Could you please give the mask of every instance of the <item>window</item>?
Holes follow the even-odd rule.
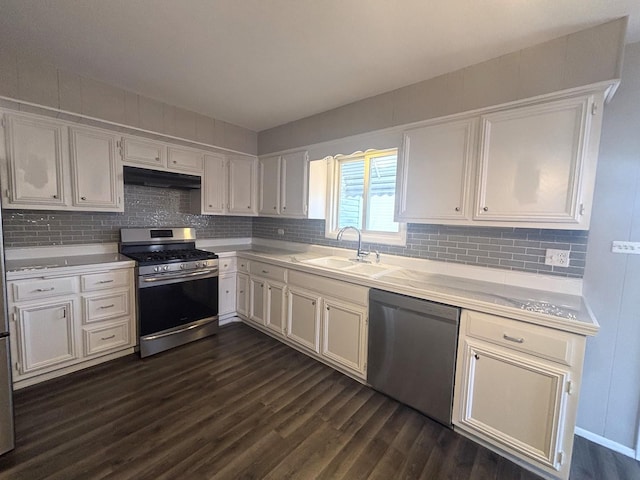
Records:
[[[333,192],[326,227],[326,237],[335,237],[339,229],[346,226],[354,226],[361,229],[364,241],[393,244],[406,244],[405,226],[394,221],[396,177],[397,169],[397,148],[388,150],[371,150],[350,155],[334,157]]]

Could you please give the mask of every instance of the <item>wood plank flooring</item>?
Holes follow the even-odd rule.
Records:
[[[0,458],[0,479],[306,479],[512,479],[531,480],[536,476],[412,410],[243,324],[234,324],[221,328],[219,335],[142,360],[132,355],[15,393],[17,448]],[[572,480],[593,480],[640,479],[640,464],[578,437],[572,470]]]

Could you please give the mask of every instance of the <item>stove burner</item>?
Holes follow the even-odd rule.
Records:
[[[212,259],[218,257],[213,253],[196,249],[182,249],[180,250],[165,250],[145,252],[126,253],[124,254],[143,264],[165,263],[198,260]]]

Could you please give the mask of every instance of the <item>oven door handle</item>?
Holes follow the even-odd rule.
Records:
[[[213,275],[218,273],[218,268],[208,270],[188,273],[182,273],[171,275],[166,275],[154,277],[144,277],[142,282],[148,283],[165,281],[166,280],[179,279],[197,277],[208,275],[212,276]]]

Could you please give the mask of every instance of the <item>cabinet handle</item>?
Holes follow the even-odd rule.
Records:
[[[101,340],[108,340],[114,338],[115,338],[115,334],[112,335],[107,337],[101,337]]]
[[[155,160],[159,162],[160,161],[160,157],[156,157]]]
[[[518,338],[510,336],[506,334],[503,334],[503,338],[506,340],[517,343],[521,344],[524,343],[524,338],[520,337]]]
[[[86,197],[84,195],[83,197],[82,195],[81,200],[86,201]]]
[[[50,287],[52,288],[39,288],[34,291],[38,292],[46,292],[55,290],[55,287]]]
[[[112,304],[110,304],[108,305],[98,307],[101,309],[105,309],[112,308],[116,305]]]
[[[477,360],[479,360],[479,358],[480,358],[478,354],[474,354],[474,358]]]
[[[460,211],[460,207],[455,207],[455,211],[458,212]]]
[[[262,270],[262,273],[267,274],[270,272],[267,270]]]
[[[229,264],[223,264],[223,266],[225,269],[228,265]]]
[[[111,279],[109,280],[103,280],[97,282],[100,284],[106,284],[111,283],[115,280]]]
[[[58,195],[53,195],[53,198],[56,199],[58,198]]]
[[[485,206],[484,208],[483,206],[483,211],[487,212],[489,209],[489,208]]]

